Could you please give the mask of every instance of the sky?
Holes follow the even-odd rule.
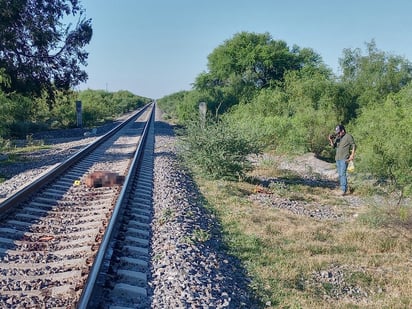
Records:
[[[259,34],[268,32],[274,40],[284,40],[290,48],[295,45],[301,48],[311,48],[321,56],[325,64],[339,76],[339,59],[343,54],[343,50],[359,48],[366,55],[365,44],[374,40],[378,49],[387,53],[404,57],[412,62],[412,1],[406,0],[224,0],[79,0],[85,10],[85,17],[92,19],[93,36],[90,43],[85,49],[89,52],[88,65],[84,68],[89,77],[87,82],[78,86],[78,90],[91,89],[112,91],[127,90],[137,95],[154,99],[158,99],[182,90],[191,90],[197,76],[203,72],[207,72],[207,58],[216,48],[232,38],[235,34],[245,31]]]

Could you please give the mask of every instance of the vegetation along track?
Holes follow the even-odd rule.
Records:
[[[151,104],[97,141],[83,150],[83,154],[75,155],[38,180],[0,204],[0,303],[10,308],[48,308],[53,307],[76,308],[86,282],[93,285],[95,281],[88,278],[89,272],[94,276],[101,269],[100,265],[93,266],[94,261],[105,262],[106,253],[97,252],[103,239],[102,249],[108,248],[109,236],[105,229],[115,230],[114,219],[119,211],[120,203],[115,202],[133,188],[128,185],[135,172],[138,152],[143,152],[142,135],[147,121],[153,120],[152,113],[155,104]],[[85,182],[88,176],[94,171],[109,171],[126,177],[123,186],[111,185],[99,187],[87,186]],[[86,299],[88,294],[84,293],[82,299]]]

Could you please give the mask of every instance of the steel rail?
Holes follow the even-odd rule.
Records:
[[[153,105],[153,103],[146,105],[131,116],[125,121],[120,124],[77,153],[70,157],[66,160],[54,168],[50,171],[43,175],[38,179],[30,184],[26,186],[5,200],[0,204],[0,215],[4,213],[8,210],[24,200],[31,194],[39,190],[40,188],[49,183],[62,174],[71,166],[78,161],[90,153],[103,143],[106,140],[117,132],[121,130],[125,125],[143,113],[149,106]]]
[[[119,214],[122,209],[122,207],[129,194],[130,187],[133,183],[133,179],[139,166],[139,163],[142,157],[150,127],[153,126],[155,117],[155,104],[154,102],[149,119],[145,125],[140,142],[136,151],[126,178],[118,199],[115,205],[114,209],[97,254],[95,258],[84,288],[80,297],[77,307],[79,309],[86,309],[92,297],[97,278],[102,268],[107,249],[108,249],[110,241],[112,240],[115,228],[120,215]]]

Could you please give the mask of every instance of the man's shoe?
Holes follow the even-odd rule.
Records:
[[[341,191],[341,196],[345,196],[349,195],[349,192],[347,191],[343,191],[342,193]]]
[[[336,196],[343,196],[348,195],[348,192],[347,191],[345,192],[340,189],[335,189],[334,192]]]

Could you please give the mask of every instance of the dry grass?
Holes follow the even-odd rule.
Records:
[[[252,287],[262,301],[262,308],[412,308],[412,220],[411,205],[403,207],[372,203],[371,199],[358,196],[347,198],[331,196],[332,188],[318,186],[309,186],[298,181],[294,183],[290,172],[280,171],[274,165],[262,164],[254,174],[275,179],[292,179],[277,186],[269,186],[256,191],[256,184],[242,182],[238,183],[197,179],[198,184],[209,205],[218,215],[224,229],[225,241],[229,246],[232,253],[240,258],[253,279]],[[257,195],[269,198],[275,197],[287,201],[294,200],[308,207],[327,206],[341,215],[338,219],[320,220],[275,207],[252,197]]]

